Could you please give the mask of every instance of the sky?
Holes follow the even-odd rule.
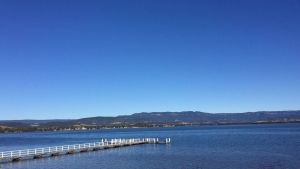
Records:
[[[48,1],[32,0],[0,0],[0,119],[62,119],[98,116],[112,116],[130,114],[140,112],[165,111],[200,111],[216,113],[221,112],[240,112],[266,110],[300,110],[300,1],[294,0],[165,0],[55,0]]]

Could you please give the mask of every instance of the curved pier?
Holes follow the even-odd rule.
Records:
[[[171,140],[170,138],[161,139],[157,138],[133,138],[129,139],[114,139],[106,140],[108,139],[103,139],[99,142],[88,143],[68,145],[50,147],[30,149],[0,152],[0,162],[14,162],[19,161],[25,159],[36,159],[46,157],[57,156],[66,154],[70,154],[91,151],[95,151],[103,149],[126,146],[141,144],[168,144],[172,141]]]

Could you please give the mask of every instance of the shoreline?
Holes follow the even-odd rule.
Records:
[[[13,131],[0,131],[0,134],[13,133],[18,133],[37,132],[53,132],[72,131],[89,131],[102,130],[121,129],[128,129],[151,128],[173,128],[177,127],[194,126],[217,126],[236,125],[250,125],[269,124],[295,124],[300,123],[300,121],[290,121],[286,122],[282,121],[277,121],[279,122],[254,122],[234,123],[220,123],[192,124],[169,124],[159,125],[159,124],[151,126],[147,126],[143,127],[142,126],[122,127],[118,126],[112,127],[105,127],[91,128],[77,129],[73,129],[67,128],[69,129],[64,128],[50,129],[37,129],[27,130],[17,129]]]

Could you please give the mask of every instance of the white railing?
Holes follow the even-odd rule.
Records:
[[[50,147],[40,148],[31,149],[19,150],[10,151],[0,152],[0,159],[4,159],[8,158],[9,159],[26,157],[31,156],[40,156],[48,154],[50,155],[52,154],[72,152],[97,148],[103,148],[118,145],[129,145],[133,144],[150,143],[158,143],[160,139],[156,138],[132,138],[128,139],[114,139],[106,140],[108,139],[103,139],[99,142],[89,143],[66,145]],[[165,144],[166,143],[170,143],[170,138],[166,138]]]

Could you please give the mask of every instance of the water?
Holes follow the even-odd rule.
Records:
[[[300,169],[300,124],[266,124],[264,125],[235,125],[213,126],[198,126],[167,128],[133,129],[109,129],[93,131],[44,132],[0,134],[0,151],[51,146],[58,145],[81,143],[98,141],[102,138],[119,138],[142,137],[171,137],[173,142],[169,145],[140,145],[110,149],[55,157],[46,158],[35,160],[29,160],[12,163],[7,163],[0,165],[4,169],[90,169],[107,168],[138,169],[142,168],[149,169],[251,169]]]

